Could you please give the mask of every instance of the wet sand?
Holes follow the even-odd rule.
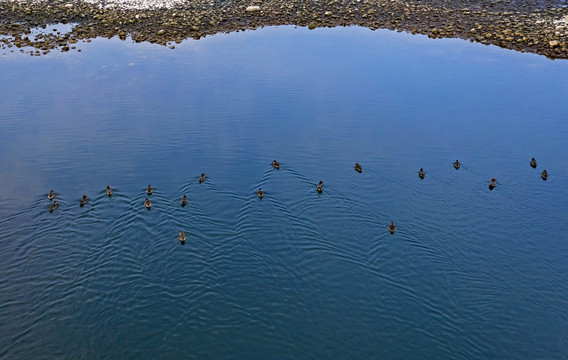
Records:
[[[388,29],[426,35],[432,38],[460,38],[519,51],[539,54],[554,59],[568,59],[568,7],[561,1],[481,1],[473,4],[468,1],[413,0],[346,0],[314,0],[310,1],[282,0],[261,1],[257,0],[219,2],[215,1],[155,0],[114,0],[108,1],[88,0],[84,1],[0,1],[0,53],[19,51],[38,56],[54,50],[65,51],[75,51],[77,42],[90,40],[97,37],[118,37],[125,41],[129,38],[136,42],[152,42],[175,48],[175,44],[187,38],[196,39],[221,32],[230,32],[257,28],[265,26],[286,25],[306,26],[310,28],[344,26],[360,26],[372,29]],[[50,25],[62,24],[74,24],[70,33],[59,33],[52,30]],[[43,28],[48,29],[32,37],[32,29]]]

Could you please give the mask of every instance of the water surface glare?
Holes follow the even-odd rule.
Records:
[[[0,358],[162,358],[553,359],[568,358],[568,207],[568,121],[568,63],[457,40],[436,40],[401,33],[354,28],[304,29],[280,27],[210,37],[177,45],[175,49],[103,39],[80,45],[83,52],[27,57],[14,52],[0,57],[0,185]],[[54,188],[60,207],[50,214],[47,192]],[[143,207],[148,183],[154,187],[151,211]],[[399,229],[391,237],[386,228],[392,219]],[[176,239],[180,229],[188,236],[184,246]],[[178,202],[185,193],[190,203],[183,209]],[[487,184],[494,176],[499,184],[490,192]],[[78,201],[84,193],[90,200],[82,209]],[[315,191],[319,179],[325,183],[322,195]],[[539,161],[536,170],[528,166],[531,156]],[[361,175],[352,169],[356,161],[364,167]],[[546,182],[539,177],[544,168],[551,174]],[[104,195],[105,185],[113,187],[113,197]],[[259,186],[266,192],[263,200],[255,196]],[[457,172],[451,164],[458,158],[463,165]],[[197,183],[201,172],[208,174],[205,183]],[[273,159],[280,161],[280,171],[270,166]],[[417,173],[422,166],[427,174],[422,181]]]

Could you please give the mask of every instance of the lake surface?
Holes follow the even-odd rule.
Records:
[[[402,33],[354,28],[316,29],[277,27],[185,41],[172,50],[159,46],[101,39],[79,46],[83,51],[32,57],[13,52],[0,57],[0,298],[0,358],[93,358],[502,359],[568,359],[568,101],[568,63],[457,40],[434,40]],[[60,207],[50,214],[47,192],[54,188]],[[152,210],[143,208],[147,184],[154,186]],[[184,246],[176,239],[180,228],[189,236]],[[393,236],[386,229],[391,220],[399,227]],[[178,203],[183,193],[191,200],[184,209]],[[497,177],[498,187],[489,192],[488,181]],[[91,199],[85,207],[78,207],[83,193]],[[316,194],[317,181],[324,180],[324,193]],[[103,193],[107,184],[115,191],[110,199]],[[539,177],[544,168],[551,174],[546,182]],[[361,175],[352,168],[356,161],[364,167]],[[266,193],[262,200],[254,195],[260,186]],[[539,163],[535,170],[528,165],[533,155]],[[422,166],[427,174],[422,181],[416,173]],[[208,174],[205,183],[197,183],[201,172]],[[460,170],[451,167],[456,158],[463,164]],[[274,158],[281,163],[280,171],[271,167]]]

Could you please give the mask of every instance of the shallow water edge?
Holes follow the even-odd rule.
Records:
[[[519,51],[540,54],[551,58],[568,59],[567,41],[568,37],[568,8],[562,2],[552,1],[485,1],[474,4],[466,1],[455,1],[449,4],[435,0],[421,1],[350,0],[346,1],[284,1],[280,0],[263,3],[256,1],[209,2],[200,0],[176,4],[173,8],[128,9],[112,3],[96,3],[57,1],[53,2],[11,1],[0,2],[0,38],[1,50],[5,54],[16,49],[35,55],[47,54],[51,50],[71,51],[75,49],[75,43],[100,37],[130,39],[136,42],[146,42],[162,44],[174,48],[174,44],[188,38],[198,39],[208,35],[279,25],[307,26],[310,30],[320,27],[350,26],[354,25],[373,29],[388,29],[426,35],[432,38],[459,38]],[[66,33],[44,32],[34,35],[34,29],[46,28],[49,24],[72,23],[72,30]]]

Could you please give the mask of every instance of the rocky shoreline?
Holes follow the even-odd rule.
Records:
[[[171,0],[163,5],[139,6],[132,0],[124,2],[86,1],[21,1],[0,1],[0,52],[20,51],[38,56],[54,50],[67,51],[74,50],[77,42],[90,40],[97,37],[118,37],[123,40],[130,38],[136,42],[152,42],[175,48],[175,44],[187,38],[196,39],[221,32],[230,32],[257,28],[265,26],[288,25],[306,26],[310,28],[360,25],[372,29],[388,29],[426,35],[432,38],[458,38],[546,56],[553,59],[568,59],[568,7],[561,1],[481,1],[473,3],[466,0],[451,1],[435,0],[264,0],[191,1]],[[60,23],[72,25],[72,31],[63,34],[56,31],[33,31],[41,28],[49,30]]]

